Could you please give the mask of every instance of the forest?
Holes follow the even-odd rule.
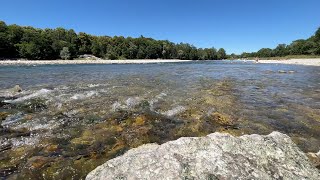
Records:
[[[251,58],[255,57],[264,58],[276,57],[295,56],[301,55],[314,56],[320,55],[320,28],[318,28],[314,35],[307,39],[301,39],[293,41],[290,45],[284,44],[280,44],[275,48],[274,49],[268,48],[263,48],[256,52],[248,53],[245,52],[241,54],[238,58]]]
[[[0,59],[26,59],[39,60],[46,59],[50,60],[59,59],[73,59],[79,57],[79,55],[90,54],[100,58],[113,60],[118,59],[186,59],[195,60],[227,59],[226,51],[222,48],[218,49],[212,48],[196,48],[195,46],[185,43],[176,44],[167,40],[155,40],[151,38],[141,37],[137,38],[118,36],[111,37],[107,36],[96,36],[81,32],[77,33],[71,29],[58,28],[54,29],[41,29],[15,25],[8,25],[4,22],[0,20]]]
[[[218,49],[214,48],[199,48],[187,43],[174,43],[167,40],[157,40],[141,36],[137,38],[118,36],[111,37],[109,36],[95,36],[83,32],[77,33],[71,29],[58,28],[54,29],[42,29],[26,26],[12,25],[8,25],[4,22],[0,20],[0,59],[28,59],[37,60],[46,59],[50,60],[61,59],[72,59],[77,58],[81,55],[88,54],[104,59],[172,59],[195,60],[219,60],[223,59],[256,58],[284,57],[290,55],[320,55],[320,28],[316,31],[314,35],[307,39],[301,39],[294,41],[289,45],[279,44],[275,49],[267,48],[263,48],[256,52],[249,53],[245,52],[239,55],[234,54],[228,55],[223,48]]]

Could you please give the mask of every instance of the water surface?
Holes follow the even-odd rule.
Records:
[[[268,64],[258,64],[233,61],[198,61],[196,62],[156,64],[97,65],[52,65],[30,66],[0,66],[0,87],[3,91],[0,110],[4,119],[2,123],[3,129],[0,135],[1,150],[0,176],[14,179],[27,178],[59,179],[72,177],[76,179],[84,178],[86,174],[107,160],[122,154],[129,149],[147,143],[162,143],[184,136],[202,136],[216,131],[230,133],[234,135],[250,134],[254,133],[267,134],[273,131],[278,131],[288,134],[304,152],[318,152],[320,144],[320,67]],[[14,97],[8,97],[4,90],[18,84],[25,90]]]

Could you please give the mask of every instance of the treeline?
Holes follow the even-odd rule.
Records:
[[[282,57],[292,55],[320,55],[320,27],[315,33],[314,35],[307,39],[306,40],[302,39],[294,41],[289,45],[283,44],[279,44],[276,48],[272,49],[268,48],[263,48],[256,52],[250,53],[242,53],[239,58],[261,57],[259,58],[278,57]]]
[[[4,22],[0,20],[0,58],[20,58],[40,60],[41,59],[73,59],[85,54],[91,54],[100,58],[107,59],[180,59],[203,60],[213,60],[224,59],[228,58],[224,49],[207,48],[203,49],[184,43],[176,44],[166,40],[155,40],[151,38],[146,38],[142,36],[138,38],[124,37],[95,36],[84,33],[76,33],[73,29],[68,30],[63,28],[49,29],[40,29],[15,25],[8,25]]]

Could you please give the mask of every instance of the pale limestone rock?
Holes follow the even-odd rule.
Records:
[[[227,134],[215,133],[205,137],[191,138],[183,138],[160,145],[154,144],[149,144],[130,150],[122,156],[113,159],[98,167],[87,176],[86,180],[101,179],[126,179],[130,180],[137,179],[148,179],[152,180],[159,179],[253,179],[261,179],[265,180],[272,179],[309,179],[320,180],[320,175],[319,170],[314,167],[307,157],[292,141],[287,135],[278,132],[274,132],[267,136],[255,135],[245,135],[237,138]]]

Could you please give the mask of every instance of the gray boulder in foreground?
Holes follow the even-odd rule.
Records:
[[[307,157],[292,141],[287,135],[278,132],[274,132],[269,135],[264,136],[258,135],[246,135],[239,137],[234,137],[228,134],[214,133],[205,137],[191,138],[183,138],[160,145],[154,144],[149,144],[130,150],[121,156],[108,161],[94,170],[87,176],[86,180],[97,179],[148,179],[152,180],[161,179],[261,179],[265,180],[270,179],[309,179],[320,180],[320,172],[309,161]]]

